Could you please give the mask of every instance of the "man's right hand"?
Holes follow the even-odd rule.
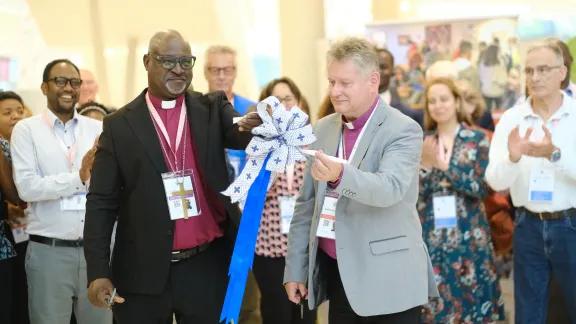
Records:
[[[509,157],[511,161],[515,163],[519,161],[523,154],[524,147],[529,141],[530,136],[532,132],[532,128],[528,128],[524,137],[520,136],[519,125],[511,131],[508,137],[508,145]]]
[[[110,308],[108,302],[109,298],[113,295],[114,287],[110,280],[106,278],[100,278],[102,279],[97,279],[90,283],[88,290],[88,298],[92,304],[96,307],[103,308]],[[115,303],[124,303],[125,299],[117,295],[116,295],[112,304]]]
[[[93,147],[86,153],[82,160],[82,163],[80,171],[80,177],[82,182],[84,183],[90,179],[92,166],[93,165],[94,157],[97,148],[99,137],[100,136],[97,136],[94,143]]]
[[[294,282],[287,282],[285,285],[285,289],[287,293],[289,300],[296,304],[300,304],[302,302],[302,298],[308,299],[307,293],[308,294],[306,287],[304,283]]]

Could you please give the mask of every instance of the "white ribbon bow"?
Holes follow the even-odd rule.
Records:
[[[222,194],[231,197],[232,203],[240,202],[242,206],[245,202],[250,187],[262,169],[265,160],[269,153],[271,154],[265,169],[276,173],[283,172],[287,166],[292,165],[306,158],[300,148],[316,141],[312,126],[308,123],[309,117],[299,108],[295,106],[289,111],[275,97],[271,96],[257,104],[257,111],[263,122],[260,126],[256,127],[252,130],[253,138],[245,150],[248,156],[246,165],[236,180]],[[276,177],[272,176],[268,185],[268,190]],[[267,110],[267,106],[272,107],[272,117]]]

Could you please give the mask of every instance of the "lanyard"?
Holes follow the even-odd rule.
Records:
[[[291,195],[294,180],[295,176],[295,165],[288,165],[286,168],[287,185],[288,187],[289,195]]]
[[[453,150],[454,144],[455,139],[460,130],[460,125],[458,125],[455,130],[454,135],[454,139],[453,143],[451,147],[447,148],[444,145],[444,141],[438,135],[438,148],[440,157],[439,157],[444,163],[448,163],[450,162]]]
[[[155,122],[155,129],[159,137],[158,128],[159,128],[167,142],[171,152],[174,158],[175,168],[172,164],[171,160],[168,158],[167,159],[172,170],[170,171],[174,172],[181,171],[178,168],[178,163],[177,154],[176,154],[181,143],[185,127],[184,127],[186,119],[186,106],[184,101],[182,104],[178,125],[176,141],[176,146],[173,150],[171,143],[168,133],[164,124],[158,113],[151,102],[149,98],[148,92],[145,97],[149,111],[151,115]],[[186,146],[186,138],[184,135],[184,145],[182,163],[182,172],[185,166]],[[168,155],[162,141],[160,141],[161,147],[165,155],[168,157]]]
[[[355,154],[362,137],[363,137],[365,131],[377,108],[378,104],[377,102],[376,107],[372,112],[370,116],[363,127],[362,128],[356,140],[349,157],[347,159],[345,156],[346,152],[345,151],[344,145],[345,145],[343,138],[344,128],[345,126],[344,126],[340,135],[339,145],[338,150],[338,157],[341,158],[348,160],[348,163],[351,163],[352,159]]]
[[[68,148],[64,141],[57,133],[54,129],[54,124],[50,122],[50,119],[45,111],[42,115],[44,121],[48,127],[52,129],[57,140],[69,163],[69,167],[72,168],[76,153],[77,149],[78,125],[74,129],[74,142],[70,149]]]

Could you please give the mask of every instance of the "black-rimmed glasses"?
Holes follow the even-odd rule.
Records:
[[[196,60],[196,56],[186,56],[178,58],[171,56],[164,56],[152,54],[148,54],[160,63],[164,69],[171,70],[175,68],[177,63],[179,63],[182,69],[192,69],[194,65]]]
[[[77,89],[81,87],[82,81],[80,78],[73,78],[59,77],[55,77],[48,80],[46,81],[48,82],[53,81],[56,85],[57,87],[62,88],[66,86],[69,81],[70,85],[73,89]]]

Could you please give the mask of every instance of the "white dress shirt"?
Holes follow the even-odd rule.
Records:
[[[520,135],[524,136],[528,127],[534,127],[530,141],[540,141],[544,135],[542,129],[543,122],[542,118],[534,113],[529,100],[511,108],[505,112],[497,125],[492,141],[489,156],[489,164],[486,171],[486,179],[488,183],[494,190],[499,191],[509,189],[514,205],[518,207],[524,207],[533,212],[551,212],[560,211],[576,207],[576,101],[563,92],[563,104],[553,116],[547,121],[546,126],[551,133],[553,144],[561,150],[561,159],[553,163],[547,159],[524,156],[516,163],[510,162],[507,144],[509,134],[514,127],[520,124]],[[555,178],[554,182],[553,201],[549,203],[541,203],[529,202],[529,190],[531,171],[537,168],[553,169]]]
[[[79,192],[87,192],[87,187],[81,181],[79,173],[84,155],[93,147],[95,139],[102,131],[102,123],[93,119],[79,115],[75,111],[73,119],[64,124],[48,109],[44,113],[20,121],[14,128],[11,139],[11,152],[13,160],[13,170],[14,180],[20,196],[24,201],[28,202],[30,211],[27,232],[34,235],[67,240],[77,240],[83,237],[85,210],[62,210],[60,203],[61,197],[68,197]],[[71,166],[69,157],[73,158]]]

